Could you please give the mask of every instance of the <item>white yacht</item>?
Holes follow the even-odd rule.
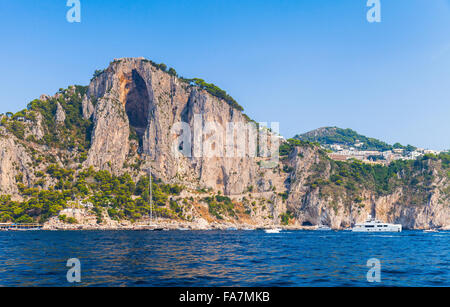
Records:
[[[264,231],[269,234],[276,234],[280,233],[282,229],[278,228],[274,228],[270,229],[265,229]]]
[[[401,232],[402,230],[402,225],[398,224],[396,224],[384,223],[378,220],[373,218],[369,214],[367,221],[361,224],[357,224],[353,227],[352,231],[355,232]]]

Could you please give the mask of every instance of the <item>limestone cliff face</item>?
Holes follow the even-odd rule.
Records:
[[[57,104],[57,108],[56,115],[55,119],[58,124],[63,124],[66,118],[66,116],[64,110],[59,102]]]
[[[83,104],[84,118],[89,118],[92,112],[95,125],[93,133],[92,143],[86,165],[120,171],[130,150],[129,134],[132,128],[140,141],[140,150],[145,154],[146,162],[151,164],[153,173],[166,181],[178,181],[188,185],[198,185],[223,191],[227,194],[240,194],[251,185],[257,186],[257,166],[254,159],[247,157],[230,158],[217,155],[208,158],[203,155],[195,156],[192,149],[187,157],[175,157],[177,135],[172,132],[172,128],[182,122],[188,124],[191,132],[195,129],[196,121],[202,129],[210,123],[217,123],[222,127],[226,127],[228,123],[247,123],[247,119],[225,102],[200,89],[191,86],[185,82],[160,70],[144,59],[127,58],[114,61],[103,73],[92,81]],[[224,131],[221,140],[211,146],[222,147],[226,136]],[[190,138],[192,145],[196,136],[192,132]],[[95,102],[95,111],[91,110]]]
[[[24,147],[15,141],[13,136],[10,135],[0,136],[0,194],[5,194],[9,195],[18,196],[18,190],[16,176],[21,174],[25,183],[27,183],[33,175],[30,169],[29,165],[32,161],[30,156],[27,152]]]
[[[43,119],[41,114],[39,113],[35,113],[35,122],[33,122],[30,126],[30,127],[29,131],[27,131],[26,137],[30,137],[30,136],[34,137],[34,139],[39,141],[40,140],[44,137],[44,130],[42,124]]]
[[[92,144],[85,164],[95,166],[101,169],[108,169],[115,173],[121,172],[129,150],[129,125],[127,117],[125,115],[119,102],[113,97],[106,95],[99,99],[94,114],[94,120],[95,124],[92,136]]]
[[[438,177],[433,184],[434,187],[425,203],[413,204],[409,194],[411,192],[404,188],[399,188],[394,194],[384,197],[380,197],[375,200],[376,215],[381,219],[395,222],[401,224],[406,228],[412,229],[447,228],[450,226],[450,198],[441,191],[449,188],[449,181]]]

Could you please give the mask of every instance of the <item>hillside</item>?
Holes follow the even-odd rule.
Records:
[[[330,145],[343,145],[353,147],[357,146],[362,150],[387,151],[396,148],[402,148],[410,151],[416,148],[410,145],[404,146],[398,143],[391,145],[377,139],[364,136],[351,129],[344,129],[336,127],[324,127],[293,137],[296,139],[318,143],[325,146]],[[358,144],[362,144],[359,147]]]
[[[196,141],[196,133],[181,137],[183,129],[195,131],[197,126],[208,127],[206,123],[233,124],[238,125],[252,123],[239,104],[227,93],[215,85],[198,78],[188,79],[179,77],[174,69],[142,58],[115,59],[106,69],[97,71],[88,86],[72,86],[51,96],[44,95],[30,103],[26,109],[15,114],[0,115],[0,222],[40,222],[52,227],[97,227],[114,228],[144,222],[149,210],[149,168],[154,180],[152,186],[154,211],[160,222],[172,222],[200,229],[214,227],[224,228],[233,225],[250,225],[254,227],[266,227],[276,224],[294,227],[327,224],[335,228],[347,227],[375,213],[383,220],[402,223],[407,228],[450,227],[449,154],[429,155],[410,161],[400,161],[387,166],[364,164],[356,161],[344,162],[332,161],[315,142],[336,140],[349,143],[358,140],[367,144],[367,148],[389,146],[379,141],[361,136],[351,131],[343,132],[337,128],[329,128],[300,140],[291,139],[279,146],[280,161],[276,162],[260,154],[262,143],[258,135],[256,158],[249,150],[239,156],[196,154],[195,150],[187,151],[187,144]],[[208,133],[201,138],[212,149],[217,149],[220,139],[208,143]],[[250,131],[240,132],[234,136],[250,138]],[[236,144],[232,149],[236,154],[239,148]]]

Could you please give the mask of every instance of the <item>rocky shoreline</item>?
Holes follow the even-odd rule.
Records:
[[[154,226],[150,227],[148,222],[135,223],[131,223],[128,221],[104,224],[70,224],[59,222],[55,222],[55,219],[52,220],[44,224],[42,230],[97,230],[108,231],[128,231],[147,230],[153,228],[161,230],[190,230],[194,231],[209,230],[254,230],[275,228],[279,228],[285,230],[316,230],[316,226],[271,225],[267,224],[262,225],[223,223],[206,223],[202,221],[194,222],[183,222],[166,219],[156,219],[151,224]]]
[[[317,230],[318,226],[284,225],[262,225],[244,224],[222,223],[210,223],[212,224],[182,222],[164,219],[158,219],[150,226],[146,223],[133,223],[125,222],[116,224],[104,225],[83,224],[45,223],[42,230],[63,231],[129,231],[150,230],[154,229],[168,231],[178,230],[195,231],[200,231],[219,230],[223,231],[230,230],[261,230],[274,228],[278,228],[284,230],[307,230],[312,231]],[[437,230],[446,231],[450,230],[450,227],[444,227]],[[344,231],[347,229],[332,229],[332,231]],[[426,230],[426,228],[422,229],[404,229],[407,230]]]
[[[64,225],[66,226],[50,227],[44,227],[40,230],[55,231],[135,231],[152,230],[144,226],[146,225],[127,226],[113,227],[103,226],[99,226],[95,227],[83,225]],[[206,231],[217,230],[221,231],[234,230],[243,231],[241,230],[249,231],[269,229],[273,227],[253,227],[251,226],[247,227],[243,226],[239,227],[227,227],[224,225],[214,226],[205,228],[187,227],[164,227],[159,225],[155,228],[158,230],[169,231],[179,230],[186,231]],[[315,231],[318,227],[308,226],[275,226],[275,228],[279,228],[283,230],[302,231]],[[449,226],[441,229],[438,229],[438,231],[448,231],[450,230]],[[332,231],[347,231],[344,229],[332,229]],[[424,229],[404,229],[407,230],[426,230]]]
[[[133,231],[154,229],[163,230],[191,230],[195,231],[206,230],[250,230],[278,228],[285,230],[315,230],[319,227],[316,225],[305,226],[295,222],[288,225],[282,225],[271,220],[249,220],[249,223],[245,221],[225,220],[221,221],[215,220],[208,220],[203,217],[198,216],[191,221],[156,217],[150,222],[148,218],[144,218],[138,221],[134,222],[127,220],[118,221],[110,218],[108,214],[103,214],[101,223],[98,222],[98,217],[88,210],[84,208],[82,209],[66,209],[60,212],[60,214],[51,218],[43,225],[42,230],[97,230],[106,231]],[[404,230],[423,230],[431,228],[414,228],[410,229],[404,226]],[[346,230],[343,228],[330,227],[335,231],[341,231]],[[439,230],[450,230],[450,226],[440,227]],[[75,222],[71,224],[67,222],[68,218],[72,218]],[[150,228],[149,224],[153,225]]]

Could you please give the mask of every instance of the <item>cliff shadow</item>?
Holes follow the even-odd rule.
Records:
[[[139,73],[135,70],[133,70],[129,79],[126,85],[127,94],[125,100],[125,110],[129,120],[131,131],[131,138],[136,138],[139,142],[139,147],[142,148],[143,144],[143,137],[148,126],[149,122],[150,99],[146,83]]]

